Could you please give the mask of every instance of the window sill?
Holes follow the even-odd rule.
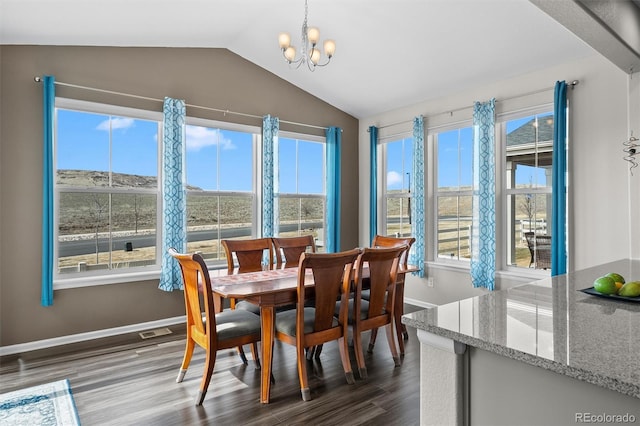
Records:
[[[153,280],[159,280],[160,276],[160,270],[155,268],[153,270],[134,272],[130,272],[114,274],[89,275],[70,277],[65,277],[54,280],[54,290],[70,289],[75,288],[88,287],[102,285],[128,283]]]

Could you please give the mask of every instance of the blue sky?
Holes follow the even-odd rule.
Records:
[[[58,109],[57,168],[108,171],[111,145],[111,163],[113,172],[150,176],[158,176],[158,130],[156,122],[146,120],[114,117],[110,121],[107,115],[80,112]],[[186,144],[187,184],[209,190],[234,191],[251,191],[253,182],[252,135],[247,133],[194,126],[187,126]],[[279,141],[280,151],[280,193],[322,193],[324,186],[322,175],[324,157],[322,144],[280,137]],[[438,183],[440,187],[467,187],[471,185],[472,129],[468,128],[439,133],[438,160]],[[387,144],[387,190],[407,189],[412,175],[412,137]],[[545,186],[545,179],[543,171],[520,165],[516,179],[518,184],[528,184],[533,181]],[[507,122],[507,132],[512,131],[529,121],[531,117]]]
[[[158,176],[158,125],[155,121],[117,117],[111,119],[106,115],[58,109],[56,149],[57,168],[96,171],[110,171],[110,154],[112,172],[149,176]],[[252,135],[247,133],[196,126],[186,126],[186,169],[187,183],[207,190],[236,191],[251,191],[253,182]],[[322,173],[324,165],[323,144],[280,137],[280,191],[287,193],[310,193],[319,194],[323,192],[324,182]]]

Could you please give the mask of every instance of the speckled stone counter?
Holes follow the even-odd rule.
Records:
[[[401,322],[423,331],[423,335],[435,336],[485,351],[636,398],[640,398],[640,304],[629,301],[615,301],[583,293],[579,290],[592,287],[594,279],[610,272],[619,272],[629,281],[640,280],[640,260],[621,260],[561,276],[541,280],[500,291],[489,292],[480,296],[404,315]]]

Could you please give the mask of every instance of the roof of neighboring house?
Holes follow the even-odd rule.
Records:
[[[507,134],[507,146],[513,146],[533,143],[536,139],[536,129],[534,125],[537,119],[533,118],[521,126]],[[538,119],[538,133],[537,142],[553,142],[553,116],[545,116]]]

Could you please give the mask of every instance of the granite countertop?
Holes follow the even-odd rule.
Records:
[[[613,390],[640,399],[640,303],[629,301],[617,301],[583,293],[579,290],[591,287],[595,279],[610,272],[620,273],[627,281],[640,280],[640,260],[620,260],[579,271],[502,290],[404,315],[401,321],[407,325],[472,346]]]

